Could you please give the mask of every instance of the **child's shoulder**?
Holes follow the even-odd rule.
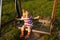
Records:
[[[29,18],[33,18],[31,15]]]

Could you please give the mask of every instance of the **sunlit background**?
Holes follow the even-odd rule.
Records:
[[[0,17],[1,15],[1,0],[0,1]]]
[[[0,1],[0,25],[1,23],[1,0]]]
[[[0,17],[1,15],[1,0],[0,1]]]

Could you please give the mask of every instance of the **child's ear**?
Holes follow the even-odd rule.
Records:
[[[24,12],[27,14],[28,14],[28,11]]]

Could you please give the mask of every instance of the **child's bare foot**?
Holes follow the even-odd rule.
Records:
[[[25,39],[29,38],[29,35],[27,35],[26,34]]]
[[[20,36],[20,38],[24,36],[22,33]]]

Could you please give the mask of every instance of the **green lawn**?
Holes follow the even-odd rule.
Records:
[[[53,2],[55,1],[51,0],[24,0],[26,1],[22,0],[22,9],[28,10],[30,14],[34,17],[39,15],[39,16],[43,18],[47,18],[47,17],[51,18],[52,9],[53,7]],[[1,19],[2,24],[9,21],[14,18],[15,18],[15,11],[16,13],[15,9],[14,5],[15,5],[13,0],[2,0],[3,4],[2,2],[3,6],[2,4],[3,8],[2,6],[2,21]],[[8,26],[3,28],[1,31],[1,35],[6,35],[1,37],[0,36],[0,40],[19,40],[19,35],[18,30],[14,27],[14,23],[13,23],[9,25]],[[43,38],[44,36],[44,40],[48,40],[49,37],[51,40],[60,40],[60,36],[56,36],[59,35],[54,31],[60,30],[60,0],[58,0],[58,2],[56,10],[56,17],[54,25],[53,32],[54,32],[52,36],[44,35]],[[39,26],[35,24],[34,26],[38,27]],[[39,28],[41,27],[40,25]],[[35,22],[34,21],[34,23],[35,23]]]

